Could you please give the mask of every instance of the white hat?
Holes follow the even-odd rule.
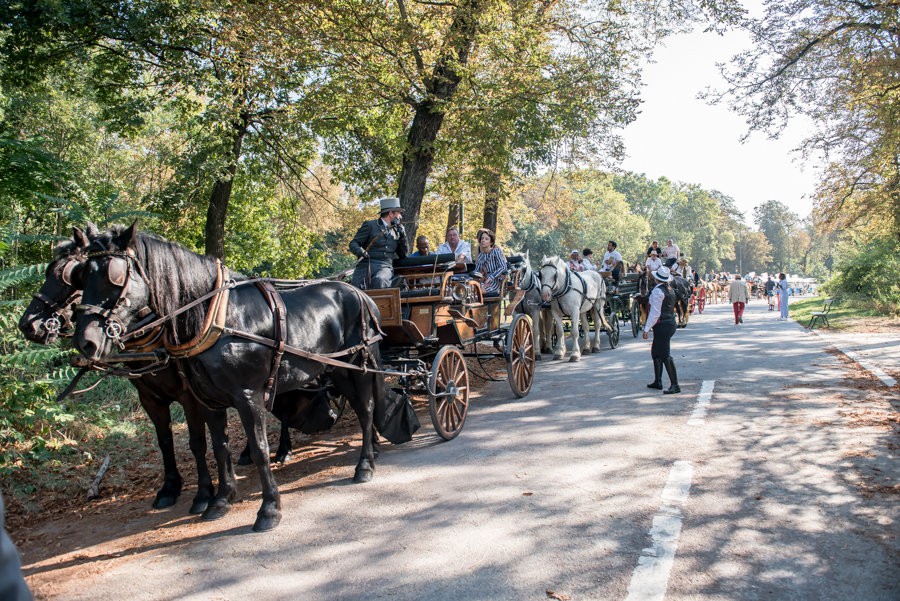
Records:
[[[576,249],[574,249],[570,251],[570,255],[574,254],[578,254],[580,252]]]
[[[671,282],[674,278],[671,274],[669,268],[665,266],[661,266],[653,274],[654,278],[658,281],[663,282]]]
[[[381,213],[382,212],[390,210],[401,210],[400,199],[397,197],[386,197],[379,199],[380,209]]]

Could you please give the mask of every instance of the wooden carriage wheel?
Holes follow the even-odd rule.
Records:
[[[532,387],[535,368],[535,350],[533,329],[529,318],[523,314],[518,314],[513,320],[508,330],[506,348],[508,353],[507,362],[508,381],[515,396],[521,398],[527,395]]]
[[[631,328],[633,337],[637,337],[641,329],[641,314],[640,303],[633,301],[631,307]]]
[[[608,328],[607,333],[609,340],[609,344],[611,349],[615,349],[619,341],[620,333],[620,326],[618,321],[617,316],[613,315],[611,320],[609,322],[609,330]]]
[[[445,440],[450,440],[456,437],[462,429],[466,418],[469,401],[469,378],[466,364],[463,355],[456,347],[444,346],[438,352],[433,362],[428,382],[429,410],[434,427],[439,436]]]

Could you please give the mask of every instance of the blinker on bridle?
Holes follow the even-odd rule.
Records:
[[[128,330],[116,313],[121,306],[130,306],[131,300],[126,296],[132,279],[132,265],[144,282],[148,281],[131,248],[124,251],[112,251],[108,250],[91,252],[86,255],[87,260],[103,257],[109,257],[106,272],[109,283],[119,288],[119,294],[112,306],[107,308],[100,305],[80,304],[75,305],[75,311],[83,311],[89,315],[95,314],[105,320],[106,324],[103,328],[105,336],[111,340],[121,349],[125,349],[125,341],[122,336],[127,336]],[[149,306],[142,309],[138,314],[145,317],[153,317],[153,311]],[[144,319],[136,325],[136,329],[140,328],[143,324]]]

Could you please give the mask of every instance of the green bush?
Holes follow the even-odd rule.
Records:
[[[835,253],[837,257],[834,269],[834,277],[823,286],[826,293],[832,296],[848,297],[871,302],[881,312],[889,314],[898,314],[900,305],[900,285],[896,276],[900,267],[900,243],[896,238],[888,236],[863,243],[842,242]]]

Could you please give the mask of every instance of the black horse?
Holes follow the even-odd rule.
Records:
[[[195,338],[203,327],[208,301],[174,314],[214,290],[219,270],[216,260],[192,252],[176,244],[142,234],[133,225],[127,229],[117,228],[92,240],[85,266],[83,299],[77,310],[75,345],[89,360],[111,359],[121,331],[144,321],[149,313],[170,318],[165,323],[167,339],[176,345]],[[383,403],[387,390],[381,370],[377,306],[368,297],[350,285],[336,282],[324,282],[281,292],[286,316],[283,341],[289,347],[275,375],[279,392],[297,391],[329,369],[337,392],[346,397],[357,414],[362,430],[362,450],[353,481],[364,482],[373,478],[375,454],[374,404]],[[275,362],[279,322],[268,300],[258,287],[237,282],[231,290],[223,332],[211,347],[197,355],[181,359],[189,385],[200,401],[210,409],[208,419],[216,457],[227,442],[223,437],[227,406],[234,407],[240,415],[260,477],[263,501],[253,528],[258,532],[276,527],[281,517],[281,499],[271,471],[265,425],[265,401],[271,369]],[[226,473],[203,517],[214,518],[225,514],[236,494],[234,477]],[[329,357],[325,362],[296,353],[296,349]],[[359,370],[348,367],[347,362],[360,366]]]
[[[182,490],[183,480],[177,468],[171,424],[170,406],[174,399],[182,404],[189,434],[189,445],[196,461],[198,477],[197,492],[189,509],[192,514],[203,513],[214,496],[214,488],[206,460],[206,433],[204,409],[185,388],[182,379],[173,365],[168,365],[155,372],[130,380],[137,390],[140,403],[153,423],[163,460],[164,481],[154,500],[153,507],[159,509],[174,505]],[[55,250],[54,258],[46,270],[45,281],[19,320],[19,329],[27,339],[40,344],[49,344],[59,336],[71,336],[73,304],[81,300],[81,277],[90,236],[99,233],[90,226],[86,232],[74,227],[73,239],[59,244]]]
[[[687,279],[680,276],[675,276],[673,282],[670,284],[675,296],[676,301],[675,308],[678,326],[682,328],[686,327],[690,314],[690,299],[693,293],[692,284]]]

